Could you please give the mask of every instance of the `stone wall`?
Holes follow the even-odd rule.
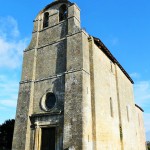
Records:
[[[137,133],[136,134],[138,138],[137,150],[145,150],[146,148],[145,149],[146,145],[146,142],[145,144],[146,139],[145,134],[144,122],[143,119],[144,121],[143,114],[143,110],[140,109],[142,108],[139,108],[136,104],[135,109],[136,109],[136,113],[135,117],[137,121],[137,125],[136,123],[137,127]]]
[[[12,150],[25,150],[26,138],[27,129],[29,117],[28,116],[30,101],[30,96],[31,84],[29,83],[25,83],[27,84],[21,84],[20,87],[18,98],[17,110],[16,117],[14,133],[13,142]]]
[[[133,94],[133,86],[131,82],[114,61],[104,53],[102,49],[97,47],[92,37],[80,28],[80,11],[76,4],[73,4],[68,1],[55,1],[40,12],[34,21],[34,26],[31,43],[24,52],[24,56],[22,76],[19,93],[13,144],[13,150],[40,150],[41,144],[42,128],[56,127],[56,150],[125,150],[138,150],[135,146],[139,141],[139,150],[144,150],[144,130],[142,122],[142,112],[135,108]],[[49,92],[55,94],[56,100],[55,106],[50,111],[44,106],[46,94]],[[59,22],[59,9],[62,4],[66,4],[68,8],[68,18]],[[49,18],[48,27],[43,28],[44,13],[49,12]],[[140,125],[138,124],[136,112],[138,115]]]
[[[137,148],[134,146],[137,144],[136,127],[135,110],[135,106],[133,92],[133,86],[129,79],[128,80],[122,71],[121,71],[119,67],[116,66],[118,90],[119,93],[118,96],[120,103],[120,115],[121,119],[122,133],[122,140],[124,149],[132,150]],[[133,137],[135,138],[130,138]]]
[[[115,74],[114,65],[106,55],[95,45],[93,41],[90,42],[93,42],[90,56],[91,57],[91,74],[92,78],[93,78],[91,82],[93,82],[91,85],[91,92],[93,96],[92,102],[93,100],[93,106],[94,112],[93,116],[95,121],[93,122],[95,127],[94,126],[95,132],[95,138],[93,139],[95,143],[95,148],[96,150],[103,149],[107,149],[112,150],[121,149],[120,144],[119,120],[118,111],[117,93],[116,88],[116,79]],[[111,108],[110,103],[110,100],[112,100],[112,108]],[[111,70],[111,69],[111,64],[113,68],[113,70]],[[111,110],[112,109],[112,113]]]
[[[142,112],[138,112],[140,117],[141,125],[141,129],[136,130],[137,120],[137,110],[135,110],[135,105],[133,91],[133,85],[131,82],[122,71],[119,66],[115,63],[104,53],[102,49],[96,46],[91,36],[89,40],[90,46],[90,65],[91,95],[92,115],[93,137],[93,146],[95,150],[104,149],[114,150],[118,149],[123,150],[136,150],[139,143],[144,143],[145,139],[144,140],[145,133],[143,128],[142,119]],[[143,150],[145,148],[144,144],[140,144]],[[138,138],[140,138],[141,142],[138,142]],[[90,115],[90,113],[87,114]]]

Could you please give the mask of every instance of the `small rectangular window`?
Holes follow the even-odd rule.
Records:
[[[129,110],[129,106],[126,106],[127,116],[128,123],[130,121]]]
[[[111,96],[110,99],[110,111],[111,117],[114,117],[113,110],[113,104]]]
[[[140,127],[140,117],[138,113],[138,117],[139,125]]]
[[[111,71],[113,74],[113,65],[111,60],[110,63]]]
[[[43,28],[45,28],[49,26],[49,14],[50,13],[46,12],[44,14],[43,24]]]
[[[59,21],[63,21],[63,20],[67,19],[68,14],[68,10],[66,5],[64,3],[59,9]]]

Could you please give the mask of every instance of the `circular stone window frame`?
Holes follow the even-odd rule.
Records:
[[[42,109],[43,110],[47,112],[49,112],[55,109],[57,104],[57,97],[55,93],[51,91],[46,92],[42,97],[41,100],[40,105]],[[46,106],[46,98],[47,94],[49,94],[50,93],[55,95],[55,97],[56,101],[54,106],[50,109]]]

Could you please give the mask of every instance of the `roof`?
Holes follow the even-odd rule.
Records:
[[[134,105],[141,110],[143,113],[144,111],[141,107],[136,104]]]
[[[93,37],[94,39],[95,44],[110,58],[112,62],[117,64],[118,66],[126,76],[131,82],[133,85],[134,83],[134,82],[129,75],[121,65],[111,53],[108,49],[102,42],[99,38]]]

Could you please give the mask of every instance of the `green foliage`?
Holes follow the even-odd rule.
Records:
[[[150,141],[145,142],[147,143],[147,150],[150,150]]]
[[[8,120],[6,121],[1,125],[0,126],[0,150],[11,150],[12,144],[13,135],[14,127],[15,120],[13,119],[12,120]]]

